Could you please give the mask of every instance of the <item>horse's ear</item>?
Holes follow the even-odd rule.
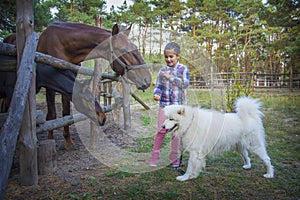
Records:
[[[115,24],[112,29],[112,36],[113,36],[119,33],[119,28],[118,24]]]
[[[131,24],[128,29],[123,32],[128,36],[129,36],[131,29],[133,24]]]

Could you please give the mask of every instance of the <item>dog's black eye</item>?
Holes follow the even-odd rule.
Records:
[[[172,118],[168,120],[172,121],[175,119]]]

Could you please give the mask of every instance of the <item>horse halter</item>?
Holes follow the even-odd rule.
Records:
[[[113,62],[115,59],[117,63],[122,66],[124,70],[124,74],[127,74],[125,73],[131,70],[143,68],[148,68],[147,64],[145,63],[146,64],[136,65],[128,65],[126,64],[120,59],[119,58],[115,53],[113,49],[112,42],[112,37],[110,37],[110,44],[111,58],[110,62],[112,67],[113,67]]]

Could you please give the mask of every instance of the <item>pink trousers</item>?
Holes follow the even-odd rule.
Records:
[[[159,159],[160,150],[162,145],[164,141],[165,136],[168,132],[164,129],[162,127],[163,123],[165,120],[164,112],[163,111],[163,107],[159,107],[158,114],[158,120],[156,134],[154,138],[154,146],[152,152],[152,157],[151,162],[153,163],[157,163]],[[170,155],[169,156],[170,160],[173,164],[178,162],[178,158],[179,142],[180,144],[179,139],[180,138],[172,136],[171,147]]]

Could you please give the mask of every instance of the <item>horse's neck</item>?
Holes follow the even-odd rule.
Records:
[[[66,24],[62,25],[58,23],[47,28],[46,32],[41,35],[39,42],[38,48],[40,52],[48,54],[58,58],[66,60],[72,63],[77,64],[85,60],[99,57],[108,60],[110,59],[109,40],[107,39],[111,36],[111,32],[99,28],[76,24]]]
[[[69,47],[71,48],[66,49],[69,55],[72,55],[72,59],[74,63],[78,63],[82,62],[86,60],[97,58],[102,58],[108,60],[110,59],[110,52],[109,39],[110,35],[104,34],[98,31],[97,32],[93,31],[89,31],[85,32],[83,31],[79,38],[74,38],[73,43],[74,41],[74,47]]]

